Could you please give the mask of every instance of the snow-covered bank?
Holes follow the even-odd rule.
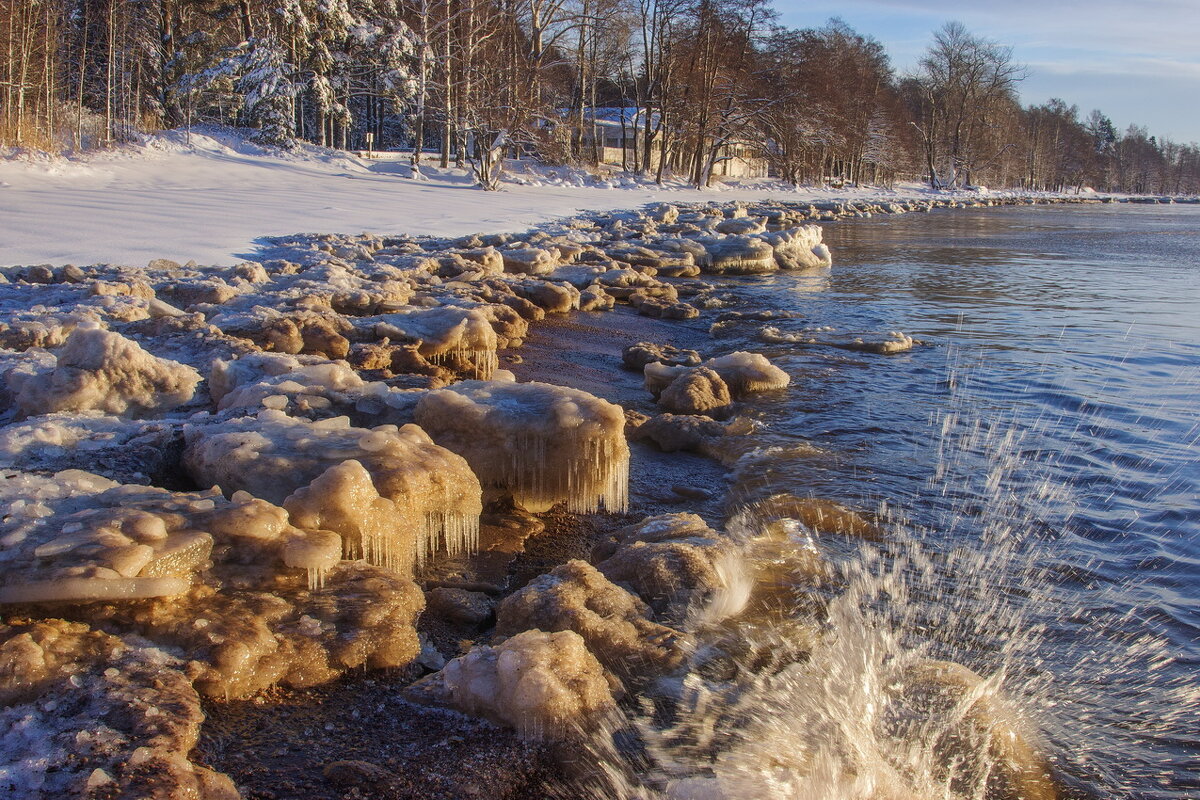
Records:
[[[563,170],[527,171],[523,165],[501,192],[481,192],[464,171],[427,169],[430,179],[414,182],[404,161],[362,159],[348,153],[304,146],[291,153],[263,150],[229,130],[211,129],[200,132],[171,131],[150,138],[143,144],[73,160],[0,160],[0,265],[117,263],[138,266],[157,258],[225,265],[254,254],[259,237],[310,231],[448,236],[519,230],[580,212],[628,208],[665,200],[676,202],[756,200],[822,201],[853,200],[880,202],[934,197],[925,187],[911,185],[892,191],[875,188],[826,190],[768,182],[700,191],[681,184],[662,187],[625,180],[619,188]]]

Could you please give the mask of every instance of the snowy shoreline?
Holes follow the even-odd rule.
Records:
[[[289,153],[248,144],[242,133],[225,129],[198,129],[192,132],[170,131],[150,137],[143,143],[75,159],[0,159],[0,265],[108,263],[138,265],[163,257],[181,263],[224,264],[259,256],[262,238],[306,231],[374,232],[385,235],[415,234],[454,237],[478,232],[495,233],[524,230],[586,212],[603,212],[655,203],[763,201],[830,203],[875,203],[1004,199],[1098,199],[1103,196],[976,191],[941,194],[915,184],[890,189],[793,187],[774,181],[731,183],[700,192],[681,183],[659,185],[624,174],[601,179],[578,170],[515,163],[501,192],[478,191],[465,170],[426,168],[427,180],[413,181],[404,161],[360,158],[352,154],[304,145]]]
[[[722,309],[721,277],[830,267],[817,222],[853,216],[1035,202],[989,198],[983,200],[881,204],[740,203],[657,206],[559,221],[528,232],[447,239],[329,235],[286,236],[271,242],[261,261],[203,269],[160,260],[143,269],[110,266],[5,268],[0,385],[7,413],[0,431],[3,643],[14,669],[0,685],[14,733],[0,743],[1,779],[34,794],[135,796],[148,785],[170,797],[234,798],[230,780],[187,759],[203,732],[200,708],[243,697],[269,706],[276,686],[305,690],[383,669],[394,686],[425,675],[405,696],[452,707],[515,728],[531,739],[570,737],[575,722],[612,713],[622,688],[680,667],[697,625],[737,612],[749,591],[735,575],[743,544],[721,528],[724,498],[711,489],[740,454],[737,405],[788,386],[788,376],[758,355],[697,351],[712,311]],[[835,504],[773,497],[757,514],[865,536],[875,535],[869,518]],[[622,355],[627,371],[609,400],[572,386],[590,374],[595,388],[615,365],[618,338],[638,335]],[[511,685],[497,663],[515,658],[552,688]],[[885,354],[915,345],[903,337],[837,344]],[[588,344],[604,356],[573,358],[565,343]],[[525,340],[540,342],[539,359],[521,364]],[[55,712],[65,704],[77,709],[84,694],[95,699],[71,718]],[[84,757],[68,755],[81,738],[98,743]],[[114,729],[111,708],[138,709]],[[170,686],[145,684],[154,670],[172,676]],[[601,315],[590,328],[577,311]]]

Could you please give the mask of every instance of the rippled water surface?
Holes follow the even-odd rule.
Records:
[[[985,676],[997,675],[1058,752],[1057,760],[1072,791],[1088,797],[1200,797],[1200,208],[1183,206],[1034,207],[936,213],[840,222],[824,228],[834,269],[821,274],[748,279],[736,291],[751,297],[755,307],[795,312],[782,320],[728,323],[718,331],[730,348],[755,349],[766,354],[793,375],[793,387],[760,405],[765,444],[779,448],[766,465],[774,489],[841,500],[869,509],[882,505],[912,540],[911,563],[921,562],[921,579],[904,581],[903,596],[883,616],[929,656],[965,663]],[[830,347],[860,335],[903,331],[925,343],[904,355],[880,356]],[[770,344],[760,332],[767,325],[801,342]],[[880,595],[902,593],[882,582]]]

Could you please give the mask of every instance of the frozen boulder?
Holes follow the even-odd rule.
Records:
[[[723,220],[715,225],[715,230],[720,233],[731,235],[743,235],[763,233],[766,229],[765,223],[761,218],[744,217],[734,217]]]
[[[394,564],[401,570],[444,544],[453,552],[474,546],[481,506],[479,482],[463,457],[437,445],[416,425],[353,428],[345,417],[310,422],[267,409],[257,416],[185,428],[184,466],[199,484],[220,486],[227,493],[243,491],[277,504],[289,503],[311,525],[335,525],[348,532],[350,546],[380,564]],[[346,495],[326,495],[331,486]],[[369,488],[361,470],[370,474]],[[342,466],[353,459],[358,465]]]
[[[417,342],[419,353],[431,362],[480,379],[488,379],[498,364],[496,352],[498,345],[497,335],[486,312],[478,308],[464,308],[447,306],[394,313],[365,319],[373,328],[376,339],[385,337],[394,342]]]
[[[651,621],[649,608],[637,597],[611,582],[592,566],[581,560],[572,560],[537,578],[502,602],[497,611],[496,634],[502,636],[510,636],[523,631],[535,629],[547,632],[570,630],[580,635],[593,655],[607,668],[624,680],[639,680],[674,669],[683,661],[680,633]]]
[[[120,485],[88,473],[67,470],[49,479],[21,473],[6,473],[0,483],[0,505],[6,513],[0,531],[6,545],[0,552],[0,603],[39,604],[139,600],[180,595],[202,580],[199,574],[209,568],[215,544],[222,548],[222,558],[252,564],[265,575],[289,568],[306,570],[310,586],[319,587],[326,571],[341,558],[341,540],[327,531],[303,531],[289,525],[284,510],[247,497],[228,501],[216,493],[175,493],[154,487]]]
[[[885,355],[891,355],[910,351],[918,341],[902,332],[892,331],[889,338],[871,341],[866,341],[861,338],[857,338],[851,342],[838,346],[848,350]]]
[[[661,345],[649,342],[640,342],[624,349],[622,355],[623,362],[626,367],[638,371],[643,371],[646,365],[650,363],[661,363],[671,366],[698,366],[702,360],[696,351],[677,348],[670,345]]]
[[[630,438],[636,441],[651,441],[664,452],[690,451],[713,457],[718,457],[719,451],[717,445],[728,432],[725,425],[710,417],[697,415],[680,415],[664,413],[649,419],[636,427],[630,434]]]
[[[790,376],[779,368],[773,365],[760,353],[736,352],[705,361],[702,366],[717,373],[728,386],[732,397],[737,398],[753,393],[784,388],[790,383]],[[658,396],[677,379],[692,368],[653,362],[646,365],[643,370],[645,387],[654,395]]]
[[[229,360],[219,359],[213,361],[210,369],[208,385],[211,400],[219,403],[226,394],[241,385],[258,382],[266,378],[285,374],[313,361],[313,357],[298,357],[291,355],[272,353],[253,353]]]
[[[663,390],[658,399],[658,404],[664,411],[680,414],[690,414],[718,416],[729,408],[732,402],[729,387],[717,372],[707,367],[697,367],[686,371],[680,375]]]
[[[781,369],[771,364],[765,356],[756,353],[737,352],[707,360],[703,365],[717,372],[728,385],[732,394],[736,397],[759,392],[785,388],[790,382],[790,377]]]
[[[810,269],[830,266],[832,262],[830,251],[822,242],[822,228],[816,225],[808,225],[763,235],[763,240],[772,246],[776,262],[781,269],[794,270]]]
[[[558,283],[547,281],[523,281],[513,283],[511,288],[521,297],[531,302],[548,313],[557,313],[562,314],[579,309],[581,292],[571,284],[566,282]]]
[[[548,250],[539,248],[519,248],[500,250],[499,252],[502,258],[505,272],[518,274],[541,275],[549,274],[560,265],[559,252],[555,249]]]
[[[1053,768],[1034,729],[1029,726],[999,689],[996,683],[959,664],[927,659],[908,664],[899,679],[892,683],[893,702],[903,710],[897,717],[916,730],[899,734],[916,740],[932,731],[939,734],[935,744],[937,764],[954,764],[954,769],[937,776],[961,792],[987,785],[987,796],[999,800],[1059,800],[1063,792],[1055,781]]]
[[[601,545],[594,555],[600,557],[611,552],[597,567],[610,581],[630,587],[657,613],[669,619],[682,620],[697,609],[709,605],[727,605],[721,596],[740,593],[742,589],[737,578],[738,554],[735,547],[713,530],[697,515],[682,513],[654,516],[618,532],[616,545]]]
[[[514,636],[496,647],[477,646],[467,654],[448,663],[439,674],[440,689],[451,704],[464,712],[482,716],[514,728],[524,736],[535,739],[568,737],[615,708],[612,692],[603,667],[588,649],[582,637],[570,630],[550,633],[532,630]]]
[[[540,383],[466,381],[425,395],[416,406],[415,420],[438,444],[463,456],[488,489],[508,495],[529,511],[541,511],[565,501],[569,510],[580,513],[594,512],[601,506],[610,511],[623,511],[627,507],[629,452],[623,433],[624,419],[622,408],[580,390]]]
[[[10,373],[8,383],[20,411],[26,416],[56,412],[97,410],[120,416],[144,416],[168,411],[190,401],[201,378],[194,368],[172,361],[156,357],[142,349],[137,343],[114,332],[91,327],[75,329],[59,351],[54,369],[48,373]]]
[[[730,236],[721,238],[711,238],[700,240],[705,248],[705,253],[697,262],[705,272],[732,274],[763,274],[773,272],[778,269],[772,245],[761,237],[753,236]]]

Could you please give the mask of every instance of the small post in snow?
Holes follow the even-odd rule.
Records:
[[[374,132],[366,132],[367,158],[369,159],[373,158],[373,150]]]

